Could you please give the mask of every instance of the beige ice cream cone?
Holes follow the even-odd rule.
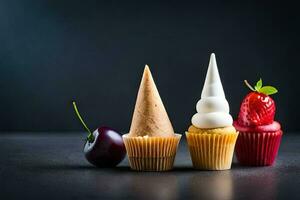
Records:
[[[151,74],[149,67],[146,65],[145,67],[136,102],[133,116],[129,134],[128,136],[140,136],[161,137],[169,137],[174,136],[174,131],[171,123],[162,101]]]
[[[133,116],[129,133],[123,136],[124,141],[131,168],[135,170],[144,171],[163,171],[170,170],[173,166],[178,144],[182,135],[175,134],[171,123],[153,79],[148,66],[146,64],[138,93]]]

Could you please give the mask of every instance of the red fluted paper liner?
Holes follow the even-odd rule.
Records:
[[[241,165],[255,166],[269,166],[273,164],[277,155],[281,140],[282,134],[282,130],[272,132],[263,132],[259,133],[255,132],[240,132],[235,149],[237,159]]]
[[[235,143],[238,136],[238,132],[235,132],[227,134],[205,134],[207,133],[202,134],[196,133],[186,132],[187,141],[193,165],[193,167],[197,169],[208,170],[226,170],[231,168],[232,159],[234,150]]]
[[[166,171],[172,169],[178,146],[181,136],[181,135],[176,133],[174,137],[128,137],[127,134],[122,136],[123,138],[129,160],[130,166],[133,170],[144,171]]]

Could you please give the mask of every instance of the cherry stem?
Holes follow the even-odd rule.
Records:
[[[249,89],[253,91],[256,91],[248,82],[247,80],[244,80],[244,82]]]
[[[89,133],[87,137],[87,141],[92,142],[94,141],[94,137],[92,133],[88,127],[83,120],[78,110],[75,102],[72,102],[73,106],[73,107],[78,118],[88,133]]]

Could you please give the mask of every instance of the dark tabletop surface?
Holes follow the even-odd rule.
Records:
[[[131,171],[126,158],[117,168],[101,169],[92,166],[84,159],[82,151],[84,136],[80,133],[5,133],[0,135],[0,200],[13,199],[91,199],[188,199],[300,199],[300,134],[284,134],[276,164],[271,167],[241,167],[234,161],[231,170],[221,171],[201,171],[193,170],[185,140],[181,140],[173,170],[169,172],[139,172]]]

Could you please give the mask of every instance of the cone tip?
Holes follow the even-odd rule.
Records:
[[[211,53],[210,60],[210,64],[215,65],[216,65],[216,58],[215,53]]]
[[[202,92],[201,97],[218,96],[225,96],[220,78],[217,65],[216,58],[214,53],[211,53],[209,64]]]
[[[148,65],[146,63],[145,66],[144,70],[150,70]]]
[[[146,63],[143,74],[143,77],[150,77],[151,76],[151,72],[149,67]]]

